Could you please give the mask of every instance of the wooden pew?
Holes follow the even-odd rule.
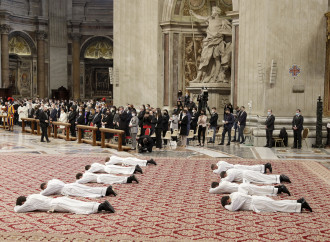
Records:
[[[1,128],[6,129],[7,129],[6,122],[7,122],[6,118],[7,120],[7,115],[0,115],[0,119],[2,120],[2,124]]]
[[[126,151],[130,150],[130,147],[126,146],[122,146],[122,140],[124,135],[125,137],[125,131],[121,130],[112,129],[106,128],[100,128],[101,136],[101,147],[104,148],[108,147],[110,148],[114,148],[118,150],[119,151]],[[105,143],[105,133],[119,134],[118,135],[118,144],[113,144]]]
[[[54,126],[54,138],[59,138],[67,140],[66,141],[76,140],[78,139],[74,137],[70,137],[70,130],[71,124],[69,123],[65,123],[54,121],[52,123]],[[66,135],[57,134],[58,130],[58,126],[65,126]]]
[[[35,134],[36,131],[35,130],[36,126],[38,126],[37,123],[37,119],[31,118],[21,118],[22,122],[22,133],[26,133],[28,132],[32,134]],[[26,122],[31,122],[31,129],[26,129]],[[40,125],[39,127],[39,135],[40,133]]]
[[[97,142],[96,139],[96,131],[99,129],[96,127],[84,125],[77,125],[78,135],[78,143],[87,143],[92,145],[93,146],[100,145],[100,142]],[[82,131],[83,133],[85,129],[86,130],[92,131],[92,140],[84,139],[82,139]]]

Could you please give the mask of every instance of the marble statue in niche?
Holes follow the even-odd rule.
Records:
[[[230,67],[232,47],[231,42],[225,42],[225,35],[231,35],[232,31],[230,22],[222,17],[221,16],[221,9],[218,7],[213,7],[211,16],[205,17],[198,15],[191,10],[190,9],[190,14],[196,18],[204,21],[208,23],[208,27],[206,31],[207,35],[203,40],[202,50],[200,63],[198,68],[197,77],[190,82],[195,83],[216,83],[223,82],[227,83],[230,79],[226,77],[226,72]]]

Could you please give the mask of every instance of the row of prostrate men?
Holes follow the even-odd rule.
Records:
[[[291,195],[287,187],[280,183],[291,183],[289,177],[283,174],[279,175],[265,174],[268,170],[271,174],[273,169],[271,164],[267,163],[263,165],[249,165],[231,164],[224,161],[220,161],[216,164],[212,164],[211,167],[214,173],[220,175],[220,182],[212,182],[209,192],[213,194],[231,194],[221,197],[221,203],[224,208],[230,211],[245,210],[251,210],[255,212],[287,212],[291,213],[296,212],[301,212],[305,210],[312,212],[312,209],[305,199],[301,198],[297,200],[274,200],[267,196],[276,196],[279,194],[285,193],[290,196]],[[250,184],[252,183],[258,184],[259,185]]]
[[[135,173],[143,173],[142,168],[148,165],[158,165],[153,159],[147,160],[143,160],[132,157],[128,157],[124,158],[116,156],[112,156],[105,159],[105,164],[98,163],[94,163],[90,165],[85,165],[85,173],[76,173],[76,182],[67,184],[57,179],[53,179],[40,185],[41,190],[42,190],[40,194],[33,194],[27,197],[23,196],[19,196],[16,201],[16,205],[13,211],[22,213],[35,211],[52,212],[66,212],[78,214],[89,214],[101,212],[109,212],[114,214],[115,210],[113,207],[107,200],[102,203],[94,202],[86,202],[69,198],[66,196],[71,196],[93,198],[97,198],[107,196],[115,196],[118,194],[113,190],[111,185],[107,187],[91,187],[82,184],[89,183],[112,184],[134,183],[132,182],[139,183],[138,179],[136,178]],[[52,198],[51,195],[63,195],[63,197]]]

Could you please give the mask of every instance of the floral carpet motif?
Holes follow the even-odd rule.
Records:
[[[258,214],[250,211],[238,212],[230,212],[223,209],[220,203],[221,195],[214,195],[207,193],[211,182],[220,179],[210,171],[210,166],[217,159],[204,159],[162,158],[157,159],[158,165],[143,168],[144,174],[137,174],[140,184],[118,184],[112,185],[119,195],[115,197],[107,197],[98,199],[76,198],[85,201],[97,201],[101,202],[106,199],[117,209],[115,214],[106,213],[86,215],[34,212],[23,214],[13,212],[16,198],[21,195],[27,195],[39,192],[40,183],[56,178],[68,183],[75,181],[75,173],[83,171],[85,165],[95,162],[103,163],[104,157],[87,156],[39,155],[30,154],[20,155],[9,155],[1,153],[0,158],[1,169],[0,202],[0,240],[45,241],[102,241],[117,240],[160,241],[197,240],[210,241],[214,240],[233,241],[244,241],[248,240],[263,241],[274,240],[305,241],[330,241],[330,191],[329,187],[330,175],[329,170],[315,162],[309,161],[272,161],[274,174],[287,174],[293,182],[287,186],[292,194],[291,198],[283,195],[274,199],[297,199],[304,196],[313,209],[314,213],[264,213]],[[253,164],[260,164],[261,160],[227,159],[230,163]],[[97,183],[89,186],[103,186]],[[263,159],[262,163],[268,162]]]

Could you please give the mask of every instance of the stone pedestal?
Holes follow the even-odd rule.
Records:
[[[79,34],[73,34],[72,37],[72,59],[73,71],[72,75],[73,79],[73,98],[75,99],[79,99],[80,97],[80,39],[81,35]]]
[[[9,79],[9,56],[8,39],[8,35],[11,29],[11,27],[10,26],[6,24],[2,24],[1,26],[0,24],[1,40],[1,77],[2,87],[4,88],[8,88],[10,84]]]
[[[232,83],[190,83],[189,87],[185,88],[190,92],[194,102],[198,105],[197,98],[197,96],[201,93],[201,89],[204,87],[207,88],[209,97],[208,98],[208,104],[209,108],[215,107],[217,108],[217,112],[219,115],[219,119],[220,121],[223,117],[223,109],[225,105],[229,102],[230,102],[231,84]]]
[[[43,31],[37,31],[37,78],[37,93],[40,98],[45,98],[46,96],[46,92],[45,73],[45,43],[46,33]]]

